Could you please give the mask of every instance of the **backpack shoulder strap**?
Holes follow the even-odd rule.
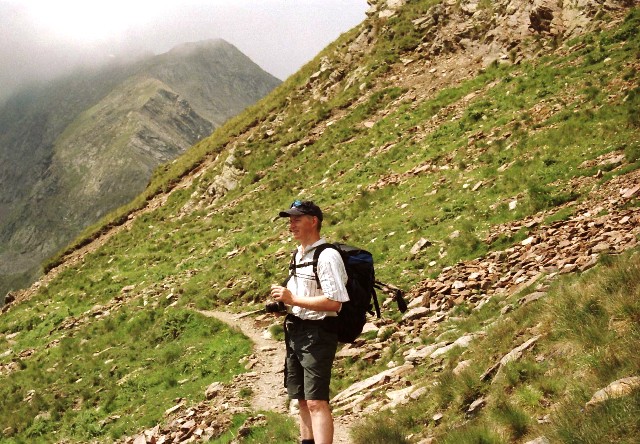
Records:
[[[314,253],[313,260],[311,264],[313,265],[313,271],[316,281],[318,288],[320,288],[320,283],[317,271],[317,267],[320,254],[327,248],[332,248],[338,250],[338,248],[333,244],[329,243],[325,243],[320,245],[315,248]]]
[[[337,246],[331,243],[325,243],[316,247],[314,251],[313,261],[314,267],[314,271],[317,266],[318,260],[320,255],[324,250],[328,248],[332,248],[338,251],[339,251]]]
[[[298,251],[299,250],[295,249],[292,254],[289,266],[289,274],[282,286],[286,286],[288,282],[296,273],[296,269],[312,265],[315,278],[317,284],[319,289],[320,285],[319,278],[317,272],[317,266],[320,254],[327,248],[331,248],[335,249],[339,251],[338,247],[333,244],[329,243],[325,243],[315,247],[314,252],[313,258],[311,262],[306,262],[297,264],[295,260]]]
[[[297,253],[297,249],[294,249],[291,256],[289,267],[289,273],[286,279],[283,282],[281,286],[286,287],[291,277],[295,275],[296,263],[295,259]]]

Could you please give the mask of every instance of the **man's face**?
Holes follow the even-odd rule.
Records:
[[[315,234],[317,230],[315,225],[317,225],[315,216],[305,215],[300,215],[296,216],[290,216],[289,221],[289,230],[297,241],[304,241]]]

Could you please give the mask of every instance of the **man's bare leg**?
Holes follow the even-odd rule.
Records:
[[[334,431],[333,419],[330,407],[328,401],[318,400],[308,400],[305,407],[311,417],[312,431],[312,436],[315,440],[315,444],[332,444]]]
[[[299,400],[299,409],[300,425],[300,429],[301,439],[313,439],[314,437],[310,412],[306,400]]]

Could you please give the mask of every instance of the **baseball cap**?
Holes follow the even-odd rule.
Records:
[[[295,200],[291,205],[289,209],[281,212],[279,214],[280,217],[287,217],[301,215],[307,215],[316,216],[321,222],[323,219],[323,215],[321,210],[316,204],[311,201],[307,201]]]

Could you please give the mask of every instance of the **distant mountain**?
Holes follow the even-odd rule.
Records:
[[[0,441],[23,442],[224,442],[241,435],[243,442],[292,443],[300,440],[284,389],[271,382],[282,377],[282,318],[258,313],[270,299],[271,285],[287,278],[290,253],[297,243],[277,213],[295,199],[313,199],[325,210],[322,231],[327,240],[366,248],[375,258],[376,278],[406,291],[407,312],[398,311],[393,286],[380,289],[381,317],[369,316],[366,331],[354,343],[340,347],[332,371],[331,398],[336,444],[638,443],[640,423],[640,226],[640,10],[635,0],[447,0],[370,0],[366,20],[337,39],[269,95],[162,168],[142,194],[87,229],[43,267],[49,271],[28,289],[9,294],[0,310]],[[150,91],[150,108],[159,109],[172,101]],[[127,96],[126,107],[136,100],[126,83],[112,93]],[[95,107],[81,117],[87,121],[109,111]],[[147,122],[139,109],[130,122]],[[198,121],[179,113],[195,129]],[[210,316],[232,324],[227,329]],[[247,333],[257,340],[252,348]]]
[[[0,107],[0,294],[28,282],[36,276],[40,262],[66,244],[84,228],[111,210],[127,202],[143,190],[153,171],[159,164],[172,160],[224,122],[261,98],[281,82],[263,70],[232,45],[221,39],[181,45],[164,54],[126,63],[119,63],[100,69],[86,69],[65,78],[19,92]]]

